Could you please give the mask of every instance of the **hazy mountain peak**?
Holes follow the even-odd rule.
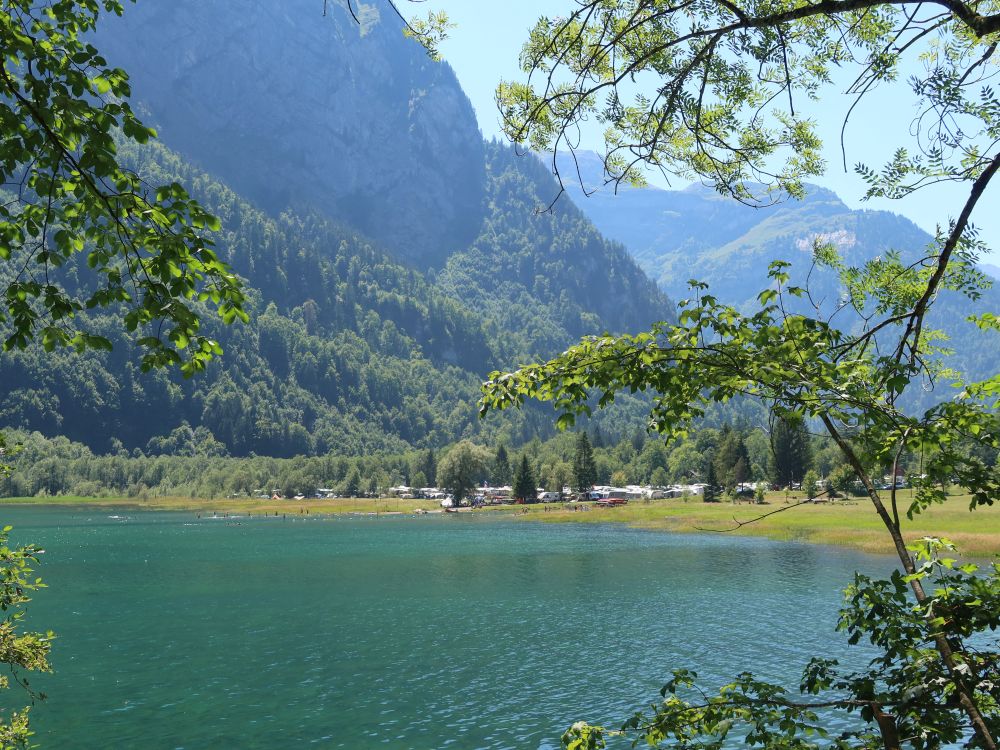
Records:
[[[1000,266],[989,263],[980,263],[979,266],[982,271],[990,276],[994,279],[1000,281]]]

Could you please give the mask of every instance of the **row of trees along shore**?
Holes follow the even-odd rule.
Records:
[[[835,443],[819,430],[811,432],[804,423],[791,424],[776,418],[769,427],[702,427],[670,444],[640,429],[613,442],[596,430],[562,433],[546,441],[536,440],[520,446],[480,445],[466,441],[439,448],[360,456],[306,456],[284,459],[265,457],[238,458],[220,455],[216,441],[203,429],[182,428],[173,434],[175,453],[150,456],[122,449],[98,456],[85,446],[60,437],[50,439],[38,433],[9,432],[7,436],[21,448],[11,460],[18,470],[0,480],[0,497],[58,496],[133,497],[183,496],[202,498],[250,497],[277,490],[283,497],[313,496],[323,488],[344,497],[376,496],[395,486],[424,487],[439,486],[469,494],[473,487],[487,483],[494,486],[514,485],[519,474],[523,485],[557,492],[566,487],[578,492],[597,485],[625,486],[629,484],[663,486],[700,483],[712,484],[721,499],[742,483],[765,482],[777,488],[808,482],[808,476],[826,479],[834,489],[846,494],[858,489],[856,473],[843,459]],[[906,453],[895,464],[899,476],[921,475],[923,456]],[[893,471],[891,465],[871,466],[871,471],[881,478]],[[996,466],[997,451],[982,451],[986,464]]]

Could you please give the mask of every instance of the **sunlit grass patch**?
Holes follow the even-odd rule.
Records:
[[[892,552],[892,544],[870,502],[864,498],[854,498],[831,503],[794,505],[803,498],[781,493],[771,493],[765,505],[721,503],[705,503],[696,498],[644,501],[633,501],[625,506],[614,508],[594,508],[588,511],[573,511],[572,506],[532,506],[523,517],[552,522],[580,522],[587,523],[620,522],[647,529],[659,529],[685,533],[730,533],[844,546],[871,552]],[[1000,507],[982,507],[970,512],[968,495],[954,495],[944,504],[931,507],[910,521],[905,518],[905,510],[910,501],[908,490],[898,497],[904,535],[910,540],[928,536],[945,536],[955,542],[964,554],[980,556],[1000,553]]]

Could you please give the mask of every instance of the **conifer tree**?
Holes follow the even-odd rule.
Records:
[[[504,443],[499,443],[493,465],[492,479],[495,485],[507,485],[511,480],[512,472],[507,451]]]
[[[707,460],[707,467],[705,479],[705,485],[703,496],[703,502],[717,502],[718,484],[715,469],[715,455],[710,455]]]
[[[591,444],[586,432],[581,432],[577,437],[573,468],[574,489],[578,492],[587,492],[595,485],[597,474],[597,469]]]
[[[426,479],[430,486],[436,486],[437,463],[433,448],[428,448],[424,458],[422,469],[421,469]]]
[[[721,486],[728,490],[745,481],[749,478],[750,458],[742,434],[736,430],[732,430],[727,426],[723,431],[714,461],[716,475]]]
[[[773,483],[780,486],[788,486],[795,482],[800,482],[811,464],[811,453],[809,436],[802,421],[792,423],[778,416],[774,421],[771,438],[772,453],[771,460],[771,475]]]
[[[526,503],[535,503],[537,496],[537,487],[535,479],[526,454],[522,454],[521,461],[514,475],[513,492],[515,499],[520,500]]]

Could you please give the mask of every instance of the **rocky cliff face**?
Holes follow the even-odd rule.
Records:
[[[323,0],[248,0],[238,3],[195,0],[131,4],[123,17],[103,20],[96,42],[109,61],[130,71],[135,101],[149,110],[146,119],[158,128],[162,140],[274,215],[288,207],[311,208],[353,226],[417,267],[438,266],[450,252],[469,244],[483,219],[484,148],[472,108],[448,64],[433,62],[415,41],[402,39],[401,24],[386,2],[362,7],[358,24],[343,6],[332,0],[323,16]]]

